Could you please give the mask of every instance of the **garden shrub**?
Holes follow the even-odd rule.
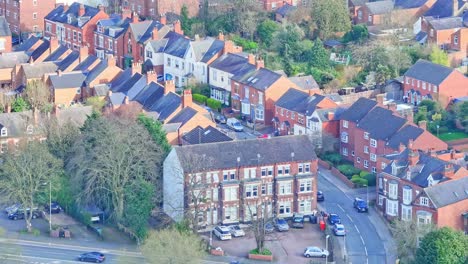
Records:
[[[337,166],[337,169],[349,179],[350,178],[354,175],[359,174],[360,172],[360,170],[351,165],[345,164]]]
[[[265,255],[272,255],[272,252],[269,250],[265,248],[264,248],[262,252],[259,252],[257,248],[253,249],[248,253],[252,254]]]
[[[329,162],[332,163],[333,166],[335,166],[341,163],[342,159],[341,155],[338,153],[325,153],[323,156],[323,158],[324,160]]]
[[[202,104],[206,104],[206,102],[208,98],[206,96],[199,94],[193,94],[192,96],[193,100],[197,102]]]
[[[359,186],[363,186],[368,185],[368,183],[367,179],[361,177],[361,176],[356,174],[352,176],[351,180],[355,185]]]
[[[222,103],[216,100],[217,99],[208,98],[206,101],[207,106],[214,110],[219,110],[221,108],[222,104]]]

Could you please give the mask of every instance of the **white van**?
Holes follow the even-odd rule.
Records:
[[[237,132],[241,132],[243,131],[243,127],[239,121],[235,118],[228,118],[227,121],[227,126],[231,128],[232,129]]]

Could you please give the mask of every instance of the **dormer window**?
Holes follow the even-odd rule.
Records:
[[[1,132],[1,137],[5,137],[9,134],[7,134],[7,129],[8,128],[4,127],[2,128],[0,134]]]
[[[28,125],[27,128],[27,134],[32,134],[33,132],[33,126],[32,125]]]
[[[68,14],[67,19],[67,23],[70,24],[72,23],[73,19],[73,15],[72,14]]]

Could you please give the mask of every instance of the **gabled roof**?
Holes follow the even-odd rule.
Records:
[[[205,53],[201,59],[200,61],[204,63],[206,63],[213,58],[214,55],[217,54],[223,50],[225,45],[224,41],[223,41],[216,39]]]
[[[454,7],[453,2],[455,0],[437,0],[432,7],[423,15],[426,16],[433,16],[438,18],[449,17],[454,15]],[[459,8],[463,6],[466,3],[462,0],[458,0],[458,4]]]
[[[215,69],[229,73],[233,75],[240,75],[256,69],[255,65],[249,64],[246,56],[243,56],[243,54],[237,54],[229,53],[221,56],[209,65],[211,68]]]
[[[107,61],[100,61],[95,67],[88,71],[89,70],[84,70],[87,76],[85,82],[88,84],[96,79],[104,70],[108,68],[108,64]]]
[[[376,101],[361,97],[351,106],[342,114],[341,119],[344,120],[351,121],[356,123],[360,121],[369,111],[377,105]]]
[[[426,17],[426,21],[436,30],[443,30],[460,28],[464,27],[462,17],[450,17],[442,18]]]
[[[54,89],[61,89],[76,88],[81,87],[83,86],[86,75],[81,72],[71,72],[67,73],[61,73],[60,76],[56,74],[53,74],[49,76],[51,82]]]
[[[59,65],[59,69],[62,71],[64,71],[79,58],[80,54],[79,51],[72,51],[71,53],[62,60],[57,63]]]
[[[374,139],[388,140],[390,136],[396,132],[405,124],[407,120],[403,118],[393,115],[393,111],[385,109],[381,107],[375,107],[366,115],[358,122],[357,126],[363,130],[368,132],[370,137]]]
[[[9,25],[5,17],[6,16],[0,16],[0,36],[11,36],[11,32],[10,30]]]
[[[164,52],[166,46],[169,40],[167,39],[163,39],[159,40],[153,40],[149,42],[154,52],[158,53],[160,52]]]
[[[414,140],[420,136],[424,131],[424,130],[414,125],[413,125],[407,124],[409,125],[406,125],[401,129],[390,137],[391,138],[387,141],[386,145],[394,149],[398,149],[400,145],[401,144],[408,145],[409,141],[410,140]]]
[[[197,111],[190,107],[185,107],[175,116],[170,120],[166,123],[181,123],[181,127],[182,126],[191,119],[197,114]]]
[[[395,7],[403,9],[407,9],[416,8],[423,6],[429,0],[395,0]]]
[[[452,204],[465,200],[468,200],[468,177],[463,177],[459,179],[452,180],[426,188],[423,190],[430,199],[436,208],[440,208]]]
[[[29,79],[42,78],[42,75],[56,72],[58,70],[58,66],[56,63],[52,62],[41,62],[43,63],[39,63],[29,64],[30,63],[20,64],[23,69],[26,79]]]
[[[99,59],[99,58],[94,55],[89,54],[81,63],[80,63],[73,69],[74,71],[79,70],[84,71],[88,70],[88,69],[93,63]]]
[[[155,28],[159,29],[158,30],[158,36],[159,38],[163,38],[168,32],[167,26],[166,26],[162,24],[158,21],[148,20],[144,20],[146,21],[142,21],[135,23],[130,23],[129,26],[133,36],[139,44],[140,43],[144,43],[147,41],[151,39],[153,30]]]
[[[28,125],[33,125],[34,119],[32,111],[23,111],[25,112],[9,113],[0,113],[0,124],[2,127],[7,129],[7,137],[15,137],[24,136],[26,133]],[[33,132],[36,134],[38,131],[35,126]]]
[[[45,51],[49,49],[50,45],[50,42],[47,40],[43,39],[41,44],[35,49],[31,51],[27,51],[27,52],[31,57],[34,60],[38,59]]]
[[[265,91],[271,87],[274,83],[282,77],[281,75],[270,70],[265,68],[256,69],[253,67],[251,71],[243,72],[239,74],[233,76],[231,79],[245,85],[252,87],[258,90]]]
[[[157,101],[148,108],[147,107],[147,111],[154,112],[158,113],[158,120],[163,121],[164,121],[173,113],[174,113],[181,104],[181,100],[180,96],[174,93],[170,92],[162,97],[161,99]]]
[[[98,14],[100,10],[98,8],[86,5],[83,5],[85,10],[84,15],[80,17],[79,14],[80,7],[80,3],[75,2],[70,5],[66,11],[65,10],[63,5],[59,5],[54,9],[47,15],[46,14],[45,19],[51,21],[71,25],[75,27],[81,28],[91,19]],[[69,21],[69,17],[72,19]]]
[[[66,46],[62,45],[59,45],[58,48],[53,51],[49,56],[44,59],[45,62],[50,61],[55,61],[59,60],[62,55],[69,50]]]
[[[393,1],[389,0],[386,0],[382,1],[370,2],[365,4],[369,10],[371,14],[376,15],[382,14],[386,14],[392,11],[394,7],[394,5]]]
[[[190,40],[188,39],[184,36],[177,33],[173,31],[171,31],[164,37],[169,40],[168,41],[165,47],[164,53],[165,51],[165,53],[176,57],[183,58],[187,52],[190,47]]]
[[[146,86],[146,76],[136,73],[130,79],[123,83],[119,86],[115,87],[116,86],[111,86],[111,90],[113,91],[112,95],[110,96],[110,100],[113,105],[118,105],[122,104],[127,95],[129,100],[133,100]]]
[[[182,137],[184,144],[201,144],[219,142],[232,141],[233,139],[226,135],[226,134],[211,126],[205,127],[207,128],[202,128],[201,126],[197,126],[197,127],[193,129],[189,132],[184,134]]]
[[[304,90],[317,89],[319,88],[319,86],[317,82],[315,80],[312,75],[309,75],[305,76],[301,76],[293,77],[289,77],[289,81],[290,80],[302,89]]]
[[[293,160],[298,161],[308,161],[317,159],[312,142],[305,134],[300,136],[289,136],[275,137],[268,139],[252,139],[202,144],[180,146],[176,146],[172,149],[176,152],[185,173],[190,173],[218,169],[256,166],[291,161],[291,153],[295,153]],[[201,157],[205,157],[203,162],[193,163],[197,156]]]
[[[419,59],[414,65],[410,67],[404,75],[407,77],[415,78],[416,79],[436,85],[440,84],[451,74],[454,69],[444,66],[427,61],[428,60]]]
[[[17,64],[25,63],[29,61],[29,57],[25,52],[21,51],[22,52],[14,52],[4,53],[0,55],[0,69],[8,68],[12,68]]]
[[[27,51],[33,47],[38,41],[43,41],[38,38],[39,37],[33,36],[31,36],[25,41],[21,44],[15,48],[15,51]]]
[[[98,20],[97,25],[102,27],[104,28],[104,32],[100,33],[115,39],[122,35],[128,28],[131,22],[131,18],[124,18],[123,20],[121,16],[117,14],[113,14],[107,19]],[[110,33],[113,32],[113,34]]]
[[[321,102],[325,97],[321,95],[317,94],[310,96],[306,93],[300,91],[296,89],[290,88],[276,103],[277,106],[299,113],[306,115],[310,115],[315,111],[317,104]]]
[[[295,6],[293,6],[287,3],[286,3],[281,6],[281,7],[276,10],[276,14],[278,14],[284,17],[288,15],[291,12],[297,9],[297,7]]]

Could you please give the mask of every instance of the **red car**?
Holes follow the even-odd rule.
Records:
[[[270,135],[268,134],[263,134],[259,136],[257,137],[259,138],[270,138]]]

